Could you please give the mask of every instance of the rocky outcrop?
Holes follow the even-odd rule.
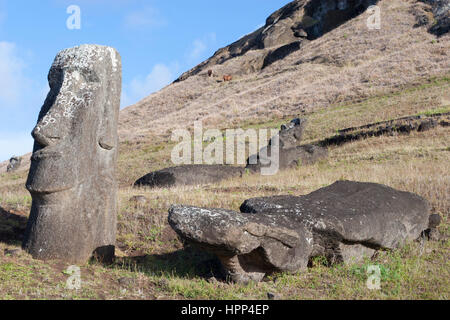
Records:
[[[429,31],[439,36],[449,32],[450,28],[450,0],[419,0],[414,9],[414,13],[417,21],[416,26],[429,26]]]
[[[236,177],[241,177],[244,171],[244,168],[224,165],[184,165],[182,166],[172,167],[149,173],[136,181],[134,185],[138,187],[143,186],[153,188],[166,188],[178,186],[195,185],[201,185],[220,182],[220,181]]]
[[[221,261],[230,279],[237,282],[259,281],[269,274],[280,271],[293,272],[307,267],[312,258],[323,255],[330,263],[346,263],[372,256],[377,250],[395,249],[407,242],[417,239],[430,225],[430,206],[426,200],[414,194],[393,189],[384,185],[346,181],[340,181],[305,196],[280,196],[250,199],[244,202],[241,207],[241,213],[223,209],[209,209],[175,205],[169,209],[169,222],[171,226],[183,240],[215,254]]]
[[[36,259],[47,260],[56,259],[71,263],[84,264],[93,254],[104,261],[113,259],[116,234],[117,200],[116,163],[118,148],[117,124],[120,106],[121,86],[121,58],[114,48],[95,45],[83,45],[75,48],[63,50],[56,56],[48,76],[50,91],[39,114],[38,121],[32,133],[35,140],[30,169],[26,186],[32,197],[32,207],[23,244],[24,248]]]
[[[282,125],[278,135],[272,138],[267,146],[261,149],[257,154],[250,156],[247,160],[247,164],[246,169],[255,172],[261,171],[262,168],[277,167],[282,170],[302,165],[308,165],[313,164],[320,160],[328,158],[328,151],[326,147],[315,145],[301,145],[301,142],[304,130],[307,124],[307,120],[298,118],[285,125]],[[278,161],[278,165],[274,165],[272,161]],[[278,153],[278,157],[274,156]]]
[[[434,0],[433,3],[433,13],[435,20],[430,30],[432,32],[440,36],[444,34],[449,32],[450,28],[450,0]]]
[[[369,6],[375,4],[379,0],[294,0],[268,17],[264,26],[252,33],[247,35],[230,45],[219,50],[209,59],[180,76],[176,81],[183,81],[189,77],[212,69],[214,65],[219,65],[233,58],[242,56],[252,50],[259,52],[251,59],[252,63],[243,60],[240,72],[244,74],[258,71],[300,49],[302,41],[314,40],[349,20],[364,12]]]

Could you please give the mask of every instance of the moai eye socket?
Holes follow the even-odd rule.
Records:
[[[48,76],[48,80],[50,88],[55,88],[60,87],[63,81],[63,77],[64,73],[62,69],[60,68],[53,68],[55,69],[51,69]]]

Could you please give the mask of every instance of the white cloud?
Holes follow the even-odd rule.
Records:
[[[179,66],[176,64],[169,66],[162,64],[158,64],[153,67],[151,72],[145,77],[139,76],[135,77],[129,84],[125,84],[122,96],[122,108],[133,104],[153,93],[158,91],[172,82]]]
[[[30,80],[25,77],[23,72],[25,67],[24,61],[18,56],[16,47],[14,43],[6,42],[0,42],[0,106],[10,105],[9,106],[18,104],[22,89],[23,88],[30,84]]]
[[[208,49],[216,45],[216,34],[214,33],[210,33],[203,37],[204,38],[194,40],[191,46],[191,48],[188,54],[188,60],[190,63],[194,62],[196,63],[203,58],[207,58],[204,55],[206,54]]]
[[[30,132],[11,133],[10,132],[6,133],[0,133],[0,162],[8,160],[13,156],[21,156],[27,153],[32,152],[33,146],[33,140]]]
[[[125,27],[135,29],[135,28],[150,27],[159,27],[164,26],[168,23],[162,16],[158,10],[151,7],[147,7],[142,10],[131,12],[124,17],[124,23]]]
[[[195,40],[193,44],[193,48],[190,53],[189,56],[190,59],[195,60],[199,58],[204,52],[207,48],[207,46],[204,41],[198,39],[196,40]]]

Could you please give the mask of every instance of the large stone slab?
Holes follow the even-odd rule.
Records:
[[[195,185],[201,185],[220,182],[220,181],[236,177],[241,177],[244,172],[244,168],[225,165],[184,165],[182,166],[172,167],[149,173],[136,181],[134,186],[143,186],[153,188],[165,188],[178,186]]]
[[[173,229],[186,241],[211,252],[218,256],[231,279],[238,282],[259,281],[266,275],[279,271],[293,272],[307,267],[312,258],[324,255],[330,263],[350,262],[373,256],[376,250],[397,248],[405,243],[416,239],[429,227],[430,207],[426,200],[414,194],[393,189],[384,185],[346,181],[340,181],[302,197],[283,196],[249,199],[242,204],[241,213],[222,209],[207,209],[176,205],[169,209],[169,222]]]
[[[116,234],[116,224],[117,206],[116,202],[117,186],[115,174],[118,144],[117,125],[120,105],[121,85],[121,60],[117,51],[113,48],[96,45],[84,45],[64,50],[56,56],[48,76],[50,91],[39,114],[38,122],[32,133],[35,140],[30,170],[26,186],[32,197],[32,206],[23,246],[35,259],[57,259],[74,263],[84,263],[94,254],[101,258],[110,260],[113,256]]]

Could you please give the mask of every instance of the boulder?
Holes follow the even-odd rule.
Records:
[[[32,197],[32,206],[23,244],[24,249],[36,259],[47,260],[55,259],[74,264],[85,264],[92,255],[102,260],[109,261],[113,258],[116,237],[117,197],[116,164],[118,145],[117,125],[120,106],[121,86],[121,60],[117,51],[113,48],[96,45],[83,45],[61,51],[56,57],[48,75],[50,90],[39,115],[37,124],[32,133],[35,142],[26,186]]]
[[[241,177],[244,172],[244,168],[224,165],[184,165],[182,166],[172,167],[149,173],[136,181],[134,185],[138,187],[143,186],[153,188],[166,188],[178,186],[195,185],[200,185],[221,182],[219,181],[236,177]]]
[[[249,199],[242,204],[240,212],[221,209],[208,209],[177,205],[172,206],[169,211],[169,224],[183,240],[215,254],[220,260],[230,279],[237,282],[260,281],[267,275],[278,271],[293,272],[306,268],[314,257],[324,256],[329,263],[351,263],[373,255],[378,250],[395,249],[407,242],[417,239],[429,226],[430,206],[426,200],[415,194],[399,191],[380,184],[345,181],[340,181],[305,196],[280,196]]]
[[[9,161],[8,165],[7,166],[7,172],[13,172],[18,170],[21,164],[22,159],[19,157],[13,156]]]

